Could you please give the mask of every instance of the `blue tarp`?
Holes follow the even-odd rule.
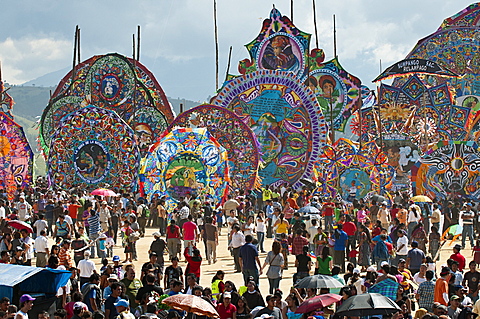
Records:
[[[1,297],[5,296],[11,299],[13,298],[13,287],[17,285],[22,292],[27,293],[36,293],[55,294],[59,288],[66,285],[71,275],[70,271],[24,266],[5,264],[0,264],[0,295]]]

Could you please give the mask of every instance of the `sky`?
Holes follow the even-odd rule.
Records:
[[[141,25],[141,44],[140,61],[154,74],[168,96],[203,102],[215,93],[215,50],[213,16],[213,0],[114,0],[89,0],[79,1],[57,0],[2,0],[0,42],[0,57],[3,79],[11,84],[22,84],[52,72],[57,72],[49,77],[50,85],[58,83],[72,64],[74,30],[77,23],[81,30],[81,59],[85,60],[94,55],[116,52],[132,56],[132,34],[136,32],[137,25]],[[342,65],[348,72],[360,78],[365,85],[373,88],[372,80],[380,73],[380,59],[383,69],[405,57],[420,39],[436,31],[444,19],[457,13],[472,3],[464,0],[410,0],[396,1],[374,0],[316,0],[318,35],[319,47],[323,49],[327,60],[333,58],[333,15],[336,14],[337,38],[337,54]],[[218,23],[220,79],[224,79],[227,66],[229,47],[233,47],[230,73],[238,75],[237,66],[239,61],[249,57],[244,45],[254,39],[260,31],[263,20],[268,17],[273,4],[284,15],[291,17],[290,0],[217,0],[217,19]],[[300,30],[313,34],[314,30],[312,7],[312,0],[294,0],[293,22]],[[315,48],[315,36],[312,34],[311,48]]]

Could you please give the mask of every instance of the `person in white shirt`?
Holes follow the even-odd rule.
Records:
[[[400,229],[401,230],[397,230],[397,235],[398,237],[396,245],[396,259],[398,265],[399,260],[402,259],[406,260],[408,253],[408,239],[404,230]]]
[[[390,223],[390,214],[388,210],[385,202],[383,202],[380,206],[380,208],[378,214],[378,219],[381,221],[382,225],[383,228],[387,229]]]
[[[245,244],[245,238],[244,234],[240,231],[240,226],[238,225],[234,225],[232,231],[231,236],[231,240],[229,246],[230,249],[232,249],[235,265],[235,272],[237,273],[241,272],[241,267],[239,257],[240,248]]]
[[[80,279],[80,287],[81,287],[86,283],[90,280],[89,279],[92,274],[96,273],[95,263],[89,259],[91,254],[92,253],[88,250],[87,249],[84,253],[84,259],[80,260],[77,267],[79,271]]]
[[[20,196],[19,199],[19,203],[18,201],[15,205],[15,207],[17,210],[19,218],[21,221],[25,221],[30,218],[30,213],[32,209],[32,206],[26,201],[24,196]]]
[[[24,265],[31,266],[31,260],[34,256],[34,240],[30,237],[28,232],[25,228],[20,231],[22,237],[20,241],[24,244],[25,250],[25,257],[26,261]]]
[[[317,233],[318,233],[317,226],[317,220],[315,219],[311,219],[311,224],[312,226],[307,229],[307,236],[309,240],[310,250],[311,251],[315,251],[315,242],[314,238]]]
[[[426,273],[427,269],[428,268],[426,264],[422,264],[421,263],[419,272],[414,275],[414,282],[418,283],[416,284],[420,284],[423,282],[427,281],[426,277]]]
[[[410,238],[414,229],[418,224],[421,218],[421,211],[418,207],[417,205],[411,205],[409,211],[407,218],[408,228],[408,237]]]
[[[6,218],[6,214],[5,207],[4,208],[5,202],[2,200],[0,200],[0,225],[3,224],[4,219]]]
[[[45,236],[47,231],[43,230],[42,230],[39,235],[35,240],[34,243],[34,247],[36,254],[36,267],[45,267],[47,263],[47,257],[49,253],[48,244],[48,240]]]
[[[101,204],[99,211],[99,217],[101,225],[102,231],[105,232],[106,232],[111,224],[110,219],[111,221],[111,216],[110,211],[107,205],[108,205],[106,201],[103,201]]]
[[[46,217],[42,214],[38,214],[39,218],[34,224],[33,227],[36,228],[36,235],[37,237],[41,235],[40,234],[42,230],[46,230],[48,228],[48,224],[46,220],[44,218]]]

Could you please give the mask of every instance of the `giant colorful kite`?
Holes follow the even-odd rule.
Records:
[[[158,142],[151,146],[148,154],[140,170],[141,190],[150,201],[154,196],[165,197],[167,211],[172,212],[181,198],[189,194],[198,198],[219,203],[226,194],[227,186],[230,180],[229,175],[227,152],[212,136],[205,128],[178,128],[165,133]]]
[[[357,199],[365,197],[372,191],[379,193],[383,193],[391,188],[395,173],[394,168],[388,164],[388,159],[375,142],[364,143],[360,149],[358,144],[347,139],[341,138],[333,145],[326,146],[324,151],[316,165],[317,178],[320,183],[319,189],[326,190],[330,197],[335,197],[336,192],[331,191],[334,189],[339,191],[341,197],[345,200]]]
[[[415,194],[431,196],[432,198],[443,199],[452,196],[461,196],[476,200],[480,194],[480,174],[478,168],[480,165],[480,152],[477,144],[472,141],[443,141],[438,143],[434,149],[419,160],[413,168],[412,173],[413,188]]]
[[[231,187],[244,190],[257,188],[258,184],[257,174],[260,161],[259,147],[258,142],[250,127],[231,111],[222,107],[211,105],[201,105],[184,112],[175,118],[166,131],[170,131],[176,127],[204,128],[228,151],[228,159],[231,182]]]
[[[252,129],[259,142],[262,163],[259,172],[263,185],[279,185],[285,183],[292,185],[296,184],[302,178],[311,178],[313,164],[321,153],[326,141],[327,125],[314,94],[303,85],[291,72],[267,70],[262,70],[245,74],[227,82],[216,97],[212,99],[212,104],[230,109],[238,116]]]
[[[170,105],[162,89],[153,75],[139,62],[130,58],[114,53],[105,55],[95,56],[79,64],[63,78],[51,98],[49,104],[43,113],[40,123],[40,142],[44,152],[48,154],[52,135],[62,119],[66,116],[84,106],[92,105],[114,111],[135,130],[137,142],[143,154],[158,136],[162,134],[168,125],[172,121],[174,116]]]
[[[7,113],[0,111],[0,187],[6,190],[9,200],[13,200],[17,187],[22,188],[30,186],[33,178],[33,152],[29,144],[22,127],[15,122]]]
[[[411,59],[416,58],[431,60],[461,76],[459,77],[445,78],[433,76],[426,76],[427,83],[432,86],[436,86],[441,84],[446,81],[454,88],[455,96],[456,106],[461,108],[462,112],[467,109],[471,111],[465,124],[467,131],[471,133],[476,140],[480,136],[478,118],[480,105],[477,106],[480,96],[480,52],[478,49],[480,46],[480,28],[478,23],[480,16],[480,4],[476,3],[471,5],[457,14],[445,20],[436,32],[420,40],[407,57]],[[401,86],[395,81],[394,86]]]
[[[334,58],[333,60],[326,62],[319,63],[320,59],[311,59],[309,76],[306,82],[308,86],[316,95],[324,115],[330,124],[335,130],[344,131],[346,121],[356,109],[359,109],[362,103],[361,94],[361,81],[356,77],[348,73],[339,63],[338,58]]]
[[[101,187],[105,187],[117,190],[132,190],[136,185],[140,154],[135,139],[135,133],[115,112],[90,105],[75,112],[63,118],[51,139],[50,152],[48,159],[48,174],[53,187],[64,189],[80,186],[84,189],[91,190]]]

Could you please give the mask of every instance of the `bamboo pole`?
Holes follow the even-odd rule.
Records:
[[[336,59],[337,55],[337,51],[336,34],[336,22],[335,13],[333,16],[333,38],[334,52],[334,56]]]
[[[225,76],[225,80],[223,81],[227,81],[229,73],[230,66],[231,62],[232,49],[232,45],[231,47],[230,45],[229,52],[227,67]]]
[[[139,61],[140,53],[140,30],[141,28],[139,24],[137,27],[137,50],[136,61]]]
[[[294,0],[291,0],[291,21],[293,24],[294,16]]]
[[[315,34],[316,43],[316,47],[317,49],[319,48],[318,33],[316,17],[316,0],[312,0],[313,8],[313,18]]]
[[[217,90],[219,86],[219,56],[218,39],[218,35],[217,16],[217,4],[216,0],[213,1],[214,24],[214,28],[215,48],[215,55],[216,61],[215,59],[216,69],[216,82],[215,90]]]
[[[77,63],[78,65],[81,61],[80,54],[80,42],[81,44],[80,37],[80,28],[78,28],[77,33],[78,33],[77,40],[77,59],[78,63]]]
[[[135,50],[135,34],[132,34],[132,57],[134,61],[135,59],[135,55],[136,57]]]

